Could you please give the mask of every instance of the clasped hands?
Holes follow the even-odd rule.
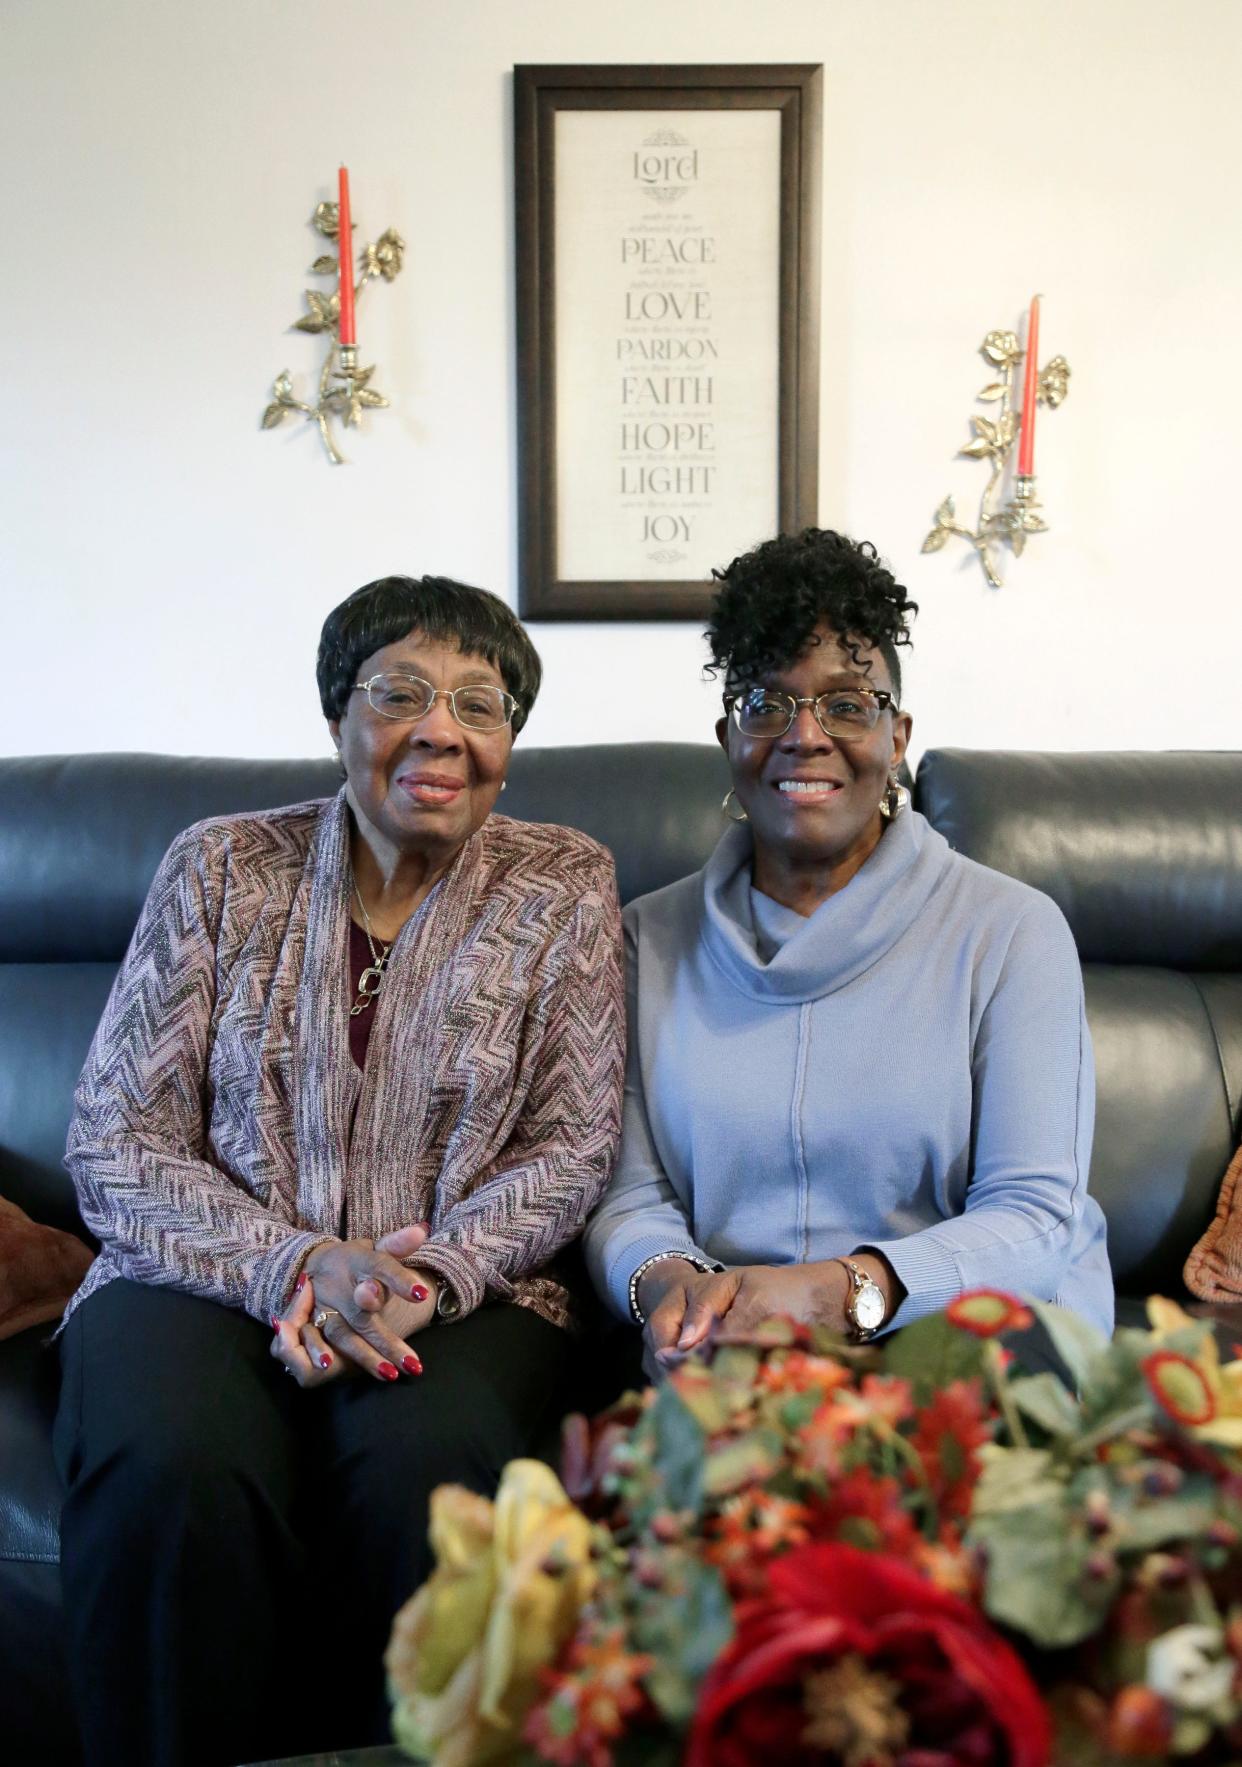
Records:
[[[406,1268],[399,1260],[415,1253],[428,1237],[427,1225],[420,1222],[372,1241],[359,1239],[322,1245],[311,1251],[284,1314],[272,1317],[271,1355],[305,1388],[321,1385],[351,1370],[361,1370],[377,1380],[391,1382],[423,1373],[421,1360],[407,1341],[435,1317],[438,1285],[431,1275]]]
[[[703,1273],[685,1259],[670,1257],[653,1266],[641,1279],[637,1300],[645,1318],[646,1357],[655,1369],[672,1367],[706,1340],[715,1323],[726,1318],[731,1330],[746,1331],[773,1316],[785,1316],[803,1324],[821,1324],[841,1333],[849,1330],[845,1307],[851,1285],[845,1269],[837,1259],[784,1266],[746,1265],[733,1267],[721,1273]],[[893,1292],[897,1282],[886,1260],[876,1255],[856,1252],[849,1255],[884,1289],[890,1314],[901,1297]]]

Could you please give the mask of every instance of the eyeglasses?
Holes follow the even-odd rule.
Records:
[[[880,689],[839,689],[812,697],[796,697],[783,692],[756,687],[737,695],[729,694],[724,697],[725,712],[731,712],[738,729],[746,736],[769,739],[780,738],[790,729],[801,707],[810,706],[821,729],[829,736],[846,740],[861,738],[874,729],[882,713],[894,706],[894,694]]]
[[[476,730],[498,730],[509,724],[517,707],[516,698],[500,688],[484,684],[463,686],[453,690],[438,690],[430,683],[417,676],[393,672],[382,672],[354,685],[353,691],[365,691],[371,708],[379,715],[393,721],[415,722],[428,715],[438,698],[446,699],[455,720],[464,727]]]

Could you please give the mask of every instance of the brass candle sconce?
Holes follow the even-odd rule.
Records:
[[[997,550],[1006,543],[1016,557],[1023,554],[1029,535],[1047,531],[1048,525],[1041,513],[1033,470],[1015,473],[1011,498],[999,508],[996,500],[1018,436],[1021,416],[1012,406],[1014,376],[1025,355],[1013,330],[993,330],[989,332],[979,350],[996,374],[977,396],[978,401],[995,406],[992,416],[971,416],[974,437],[958,451],[960,455],[989,462],[989,476],[981,496],[977,524],[973,531],[957,520],[953,496],[944,497],[921,549],[925,553],[941,550],[953,534],[973,545],[992,588],[1003,586]],[[1028,379],[1025,398],[1054,409],[1066,399],[1071,370],[1065,358],[1057,355]]]
[[[311,274],[333,278],[339,284],[330,295],[311,288],[305,291],[307,311],[294,322],[293,329],[312,334],[328,334],[330,342],[319,376],[317,401],[313,404],[295,398],[290,370],[283,370],[272,385],[272,398],[261,418],[262,429],[274,429],[293,411],[316,423],[331,463],[345,463],[330,428],[334,420],[348,427],[359,425],[364,409],[387,408],[389,401],[370,385],[375,366],[359,368],[356,345],[339,342],[340,301],[339,278],[342,263],[354,268],[348,242],[339,262],[335,253],[318,256],[310,267]],[[405,245],[399,233],[387,228],[374,243],[365,245],[358,259],[355,301],[371,280],[393,281],[401,270]],[[318,203],[310,223],[324,239],[338,240],[338,203],[325,201]]]

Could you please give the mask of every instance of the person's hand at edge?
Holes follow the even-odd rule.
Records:
[[[729,1311],[741,1282],[740,1272],[702,1273],[684,1258],[670,1257],[651,1267],[640,1280],[637,1301],[646,1319],[644,1334],[649,1352],[660,1365],[671,1366],[705,1341],[715,1322]]]

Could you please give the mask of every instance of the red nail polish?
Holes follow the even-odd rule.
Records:
[[[377,1371],[384,1380],[391,1381],[396,1381],[399,1377],[398,1370],[391,1362],[385,1361],[380,1361]]]
[[[406,1373],[411,1376],[421,1375],[423,1371],[423,1366],[419,1358],[411,1353],[403,1358],[402,1365]]]
[[[319,1359],[319,1364],[322,1370],[326,1370],[331,1367],[333,1360],[332,1356],[327,1353],[323,1353]]]
[[[273,1333],[278,1333],[281,1325],[281,1320],[274,1314],[270,1316],[270,1321]]]
[[[416,1303],[421,1303],[427,1300],[430,1292],[421,1284],[414,1284],[410,1290],[410,1299]]]
[[[300,1293],[305,1286],[308,1279],[306,1273],[302,1272],[298,1277],[295,1284],[295,1293]]]

